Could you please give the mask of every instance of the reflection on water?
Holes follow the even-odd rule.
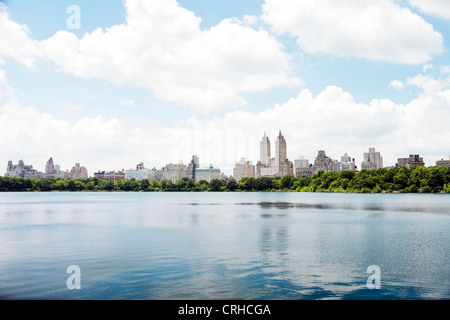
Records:
[[[156,194],[134,193],[81,193],[21,194],[0,194],[0,299],[303,299],[450,299],[449,265],[450,219],[450,198],[446,195],[381,195],[266,193],[195,194],[191,193]],[[82,273],[82,290],[68,291],[66,268],[70,265],[78,265]],[[381,270],[381,290],[369,290],[366,285],[369,265],[378,265]]]

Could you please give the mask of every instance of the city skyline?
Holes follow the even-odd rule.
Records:
[[[260,155],[259,144],[265,131],[274,145],[280,128],[288,142],[287,157],[292,163],[301,155],[313,162],[320,149],[333,159],[339,159],[345,154],[351,155],[360,169],[364,152],[373,147],[382,154],[384,166],[394,166],[398,158],[419,154],[428,167],[448,157],[450,107],[449,4],[434,0],[382,0],[371,4],[339,3],[330,0],[310,1],[261,0],[243,1],[167,0],[102,0],[91,2],[11,0],[0,2],[0,163],[23,160],[43,172],[50,156],[66,171],[79,161],[91,172],[125,170],[140,162],[159,168],[183,160],[187,165],[193,154],[198,154],[202,167],[212,164],[231,176],[235,163],[244,158],[256,165]]]
[[[160,168],[155,167],[151,169],[142,162],[138,163],[135,168],[112,170],[99,169],[90,171],[76,163],[70,172],[61,170],[59,164],[55,164],[52,156],[46,163],[44,172],[37,170],[31,165],[26,165],[21,158],[16,166],[12,160],[8,161],[6,176],[20,176],[14,168],[19,167],[26,172],[35,177],[72,178],[86,178],[95,176],[106,177],[115,180],[121,179],[154,180],[161,180],[168,179],[174,182],[184,177],[192,178],[196,180],[203,180],[202,178],[196,179],[196,172],[209,172],[214,173],[214,177],[209,174],[207,180],[239,176],[238,180],[243,177],[282,177],[288,175],[299,177],[312,176],[319,171],[334,171],[339,172],[350,170],[357,172],[364,169],[368,170],[384,168],[388,169],[397,166],[410,168],[415,165],[427,166],[420,154],[411,154],[407,157],[398,157],[395,165],[389,166],[383,165],[383,157],[380,151],[376,151],[376,148],[370,147],[367,152],[363,152],[363,159],[360,165],[356,164],[355,158],[346,153],[340,157],[340,162],[332,157],[327,156],[325,150],[319,150],[315,160],[311,161],[301,155],[291,161],[287,158],[287,143],[280,129],[275,144],[275,152],[272,157],[270,139],[265,131],[259,145],[259,159],[253,165],[253,160],[248,160],[244,157],[235,163],[231,173],[224,171],[212,164],[204,166],[197,155],[193,155],[191,162],[185,165],[183,160],[179,160],[176,165],[171,162]],[[450,161],[450,157],[438,159],[429,166],[447,166]],[[94,172],[94,175],[88,175],[88,172]],[[83,172],[81,177],[79,171]]]

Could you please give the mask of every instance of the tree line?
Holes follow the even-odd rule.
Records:
[[[427,167],[415,166],[410,169],[403,167],[396,167],[389,169],[383,168],[376,170],[362,170],[357,173],[350,171],[337,172],[333,171],[328,172],[320,171],[311,177],[295,177],[290,175],[279,178],[271,178],[267,177],[255,178],[244,177],[239,182],[232,178],[225,181],[216,179],[209,182],[204,180],[197,182],[193,179],[183,178],[174,182],[167,180],[158,181],[154,180],[147,180],[123,179],[115,182],[105,179],[92,178],[84,179],[23,178],[17,177],[0,177],[0,192],[58,191],[102,191],[111,192],[115,191],[134,192],[224,192],[229,191],[234,192],[281,191],[314,192],[370,193],[439,193],[443,192],[450,193],[450,167]]]

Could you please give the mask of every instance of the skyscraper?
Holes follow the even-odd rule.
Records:
[[[293,175],[293,163],[287,159],[287,145],[286,141],[284,137],[280,131],[275,144],[275,158],[270,158],[270,141],[265,132],[260,144],[260,160],[257,164],[257,170],[256,177],[282,177],[286,175]]]
[[[195,179],[196,177],[196,169],[198,169],[200,165],[200,161],[198,156],[193,154],[192,159],[188,166],[186,170],[186,177],[190,178],[191,179]]]
[[[270,141],[265,132],[263,137],[260,143],[260,161],[264,163],[266,163],[270,160],[271,156],[271,146]]]
[[[45,171],[46,174],[52,174],[56,173],[56,171],[54,163],[52,157],[47,161],[45,169]]]

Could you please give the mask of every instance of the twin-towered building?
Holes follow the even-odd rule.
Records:
[[[275,143],[275,157],[271,157],[271,143],[265,132],[260,144],[260,161],[258,161],[256,168],[256,177],[282,177],[288,175],[293,175],[294,173],[293,163],[287,159],[287,145],[286,141],[280,130],[280,132]]]

